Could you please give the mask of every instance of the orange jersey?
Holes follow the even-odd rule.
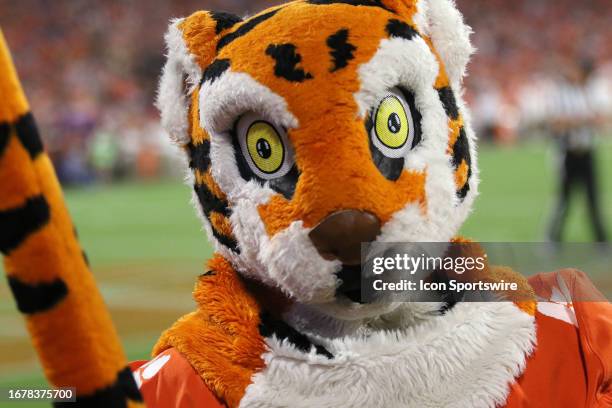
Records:
[[[149,408],[168,408],[172,407],[181,408],[197,407],[208,408],[218,408],[225,407],[209,389],[184,357],[174,349],[168,349],[149,362],[141,361],[132,363],[133,372],[136,382],[139,386]]]
[[[596,290],[584,274],[574,271],[560,271],[562,272],[536,275],[529,280],[539,297],[549,301],[539,301],[536,317],[537,331],[537,345],[535,351],[528,359],[525,372],[511,387],[511,393],[507,401],[507,407],[517,408],[534,407],[612,407],[612,306],[605,301],[595,302]],[[572,301],[576,299],[584,299],[589,301]]]

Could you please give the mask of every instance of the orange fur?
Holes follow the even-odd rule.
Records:
[[[423,36],[425,41],[436,58],[438,62],[439,66],[439,72],[434,85],[435,89],[440,89],[449,86],[450,82],[446,70],[445,66],[440,55],[434,46],[432,40],[428,36]]]
[[[393,11],[400,15],[408,17],[413,16],[417,11],[417,6],[415,0],[382,0],[381,3],[388,8]]]
[[[276,194],[268,204],[260,206],[259,211],[269,234],[272,235],[286,228],[295,220],[301,219],[306,227],[312,227],[331,212],[348,208],[365,210],[375,214],[385,223],[393,214],[411,202],[425,204],[425,173],[405,171],[397,182],[388,181],[372,164],[366,132],[362,121],[353,115],[357,108],[353,95],[359,88],[358,74],[354,67],[370,60],[378,48],[380,38],[384,38],[386,22],[394,16],[382,9],[372,8],[358,17],[364,20],[361,24],[355,24],[355,15],[348,13],[346,4],[321,7],[304,3],[295,3],[283,9],[275,15],[273,23],[259,25],[246,36],[237,39],[222,49],[217,58],[226,58],[232,61],[232,71],[245,72],[286,99],[290,110],[300,122],[300,127],[289,131],[289,136],[297,153],[297,164],[301,173],[296,192],[291,201]],[[275,75],[273,61],[262,57],[272,40],[274,44],[293,43],[303,57],[301,67],[314,78],[297,85]],[[359,45],[347,69],[331,73],[328,66],[312,56],[329,54],[325,39],[337,31],[339,27],[350,27],[349,41]],[[326,17],[320,21],[316,31],[303,36],[304,23],[324,12]],[[381,196],[388,197],[383,201],[374,199]],[[405,12],[413,11],[413,7],[407,7]],[[326,121],[320,118],[335,119]]]
[[[461,129],[464,125],[463,120],[460,116],[460,118],[456,120],[449,120],[449,126],[450,132],[449,143],[447,153],[452,156],[454,150],[454,146],[458,139],[460,134]]]
[[[154,349],[153,354],[157,355],[172,346],[184,355],[200,375],[211,391],[231,407],[237,407],[254,373],[264,367],[261,357],[265,350],[265,345],[258,331],[260,307],[253,296],[248,292],[228,261],[217,255],[209,261],[208,267],[213,273],[201,276],[194,291],[194,297],[199,306],[197,311],[183,317],[171,328],[163,334]]]
[[[197,63],[202,67],[206,67],[211,63],[215,56],[215,51],[213,40],[217,35],[215,31],[216,23],[209,13],[204,11],[198,11],[185,19],[179,26],[183,34],[189,52],[196,57]]]
[[[40,189],[37,183],[37,177],[35,173],[32,169],[22,169],[23,163],[29,161],[28,153],[16,137],[14,129],[12,131],[4,154],[8,157],[13,157],[13,160],[4,160],[0,166],[0,180],[12,180],[12,183],[3,183],[2,190],[2,200],[0,203],[0,210],[17,207],[23,203],[24,197],[30,197],[40,193]]]
[[[199,88],[194,90],[194,91],[191,97],[191,103],[189,111],[190,121],[189,119],[191,140],[193,144],[201,144],[206,140],[210,140],[209,136],[204,129],[200,126],[199,115]]]
[[[515,299],[514,303],[522,310],[526,313],[532,316],[535,316],[537,305],[536,296],[534,290],[529,284],[526,278],[509,267],[503,266],[496,266],[492,268],[489,282],[498,282],[502,280],[506,282],[516,282],[520,288],[516,291],[508,292],[504,294],[510,299]]]
[[[213,228],[221,234],[225,236],[231,237],[233,234],[231,225],[229,219],[221,214],[216,212],[212,212],[210,218]]]
[[[221,200],[226,201],[226,195],[217,184],[214,180],[212,176],[210,171],[203,173],[197,169],[195,172],[196,184],[201,185],[206,185],[215,196]]]
[[[537,306],[535,292],[524,276],[509,267],[496,265],[491,265],[487,262],[484,270],[480,271],[476,269],[468,271],[464,274],[458,276],[458,280],[466,282],[476,282],[480,281],[493,283],[503,281],[518,284],[518,290],[514,291],[503,291],[499,294],[513,303],[526,313],[533,316]],[[474,259],[478,257],[486,257],[486,253],[480,245],[467,238],[459,236],[450,241],[454,244],[459,244],[452,248],[454,252],[454,256],[470,257]]]
[[[468,181],[468,175],[469,167],[465,160],[462,160],[462,161],[455,173],[455,182],[457,189],[461,189]]]
[[[332,212],[344,209],[358,209],[370,212],[377,215],[383,223],[389,220],[394,213],[402,209],[407,203],[414,202],[425,208],[426,201],[425,188],[425,173],[405,171],[397,182],[393,182],[386,179],[378,172],[372,172],[365,174],[344,173],[341,165],[335,168],[327,168],[323,167],[317,170],[318,177],[316,183],[310,185],[304,181],[302,189],[298,188],[294,199],[290,201],[279,195],[272,197],[269,203],[259,206],[259,213],[266,227],[267,232],[271,236],[285,229],[294,221],[298,219],[304,220],[304,227],[314,227],[319,221]],[[332,183],[333,187],[325,190],[326,182]],[[374,199],[382,196],[387,197],[385,201]],[[307,191],[311,189],[316,189],[316,191]]]

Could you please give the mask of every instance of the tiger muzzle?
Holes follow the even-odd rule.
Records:
[[[361,243],[374,241],[381,231],[381,222],[374,214],[357,210],[342,210],[328,216],[310,232],[309,237],[321,256],[328,260],[339,260],[343,265],[342,269],[337,274],[342,283],[337,292],[344,294],[354,301],[359,303],[361,296]]]

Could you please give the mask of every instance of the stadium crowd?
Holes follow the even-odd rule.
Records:
[[[163,59],[163,35],[169,18],[188,14],[201,8],[223,10],[243,15],[278,2],[259,0],[157,0],[114,1],[56,0],[52,5],[44,0],[0,1],[0,26],[13,50],[16,63],[61,179],[67,183],[84,183],[97,179],[114,179],[134,175],[152,177],[176,167],[169,158],[174,150],[164,139],[153,103],[157,81]],[[543,79],[557,76],[559,66],[569,59],[591,58],[608,79],[612,78],[612,4],[607,0],[515,0],[457,0],[475,34],[474,39],[478,52],[470,67],[467,90],[477,127],[483,136],[504,140],[510,138],[525,123],[528,89]]]
[[[467,83],[468,99],[472,108],[475,124],[481,138],[512,139],[523,129],[542,119],[538,108],[542,107],[546,92],[564,77],[564,70],[577,62],[588,60],[592,62],[598,82],[611,92],[612,70],[612,5],[608,0],[520,0],[516,1],[494,0],[458,0],[459,7],[474,30],[474,44],[478,50],[470,65]]]

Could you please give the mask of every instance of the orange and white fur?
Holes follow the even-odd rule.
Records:
[[[536,297],[526,282],[517,277],[530,297],[527,302],[459,303],[448,309],[442,302],[360,304],[346,287],[355,251],[361,241],[392,242],[450,242],[462,239],[455,237],[470,211],[478,190],[476,143],[463,97],[462,82],[471,53],[470,31],[452,0],[298,0],[243,19],[223,13],[201,12],[173,21],[166,35],[167,57],[157,99],[161,119],[172,140],[185,151],[190,166],[189,181],[194,187],[193,200],[216,252],[193,292],[198,309],[180,320],[161,336],[153,355],[172,352],[184,358],[217,400],[231,407],[495,407],[518,399],[517,385],[538,342]],[[58,275],[65,274],[69,298],[97,292],[71,279],[71,275],[88,276],[72,232],[68,218],[56,219],[71,246]],[[28,322],[47,371],[53,375],[59,363],[44,358],[50,348],[63,357],[71,354],[65,344],[38,329],[49,320],[42,314],[43,322]],[[7,253],[7,274],[27,282],[32,265]],[[91,301],[68,305],[62,297],[49,307],[81,308],[96,317],[105,310],[95,295]],[[28,195],[24,192],[11,201],[4,185],[0,186],[0,211],[18,206]],[[110,328],[83,326],[100,332],[101,343],[116,344],[116,336]],[[0,156],[0,172],[30,165],[25,156],[13,166]],[[85,363],[97,359],[95,351],[73,357]],[[510,270],[490,268],[491,277],[514,275]],[[109,384],[107,369],[90,383]],[[25,247],[36,238],[25,236],[18,244]],[[51,215],[55,206],[62,206],[61,197],[53,197]],[[53,172],[46,166],[42,178],[53,179]],[[64,377],[49,376],[56,385],[65,383]],[[120,352],[109,350],[121,367]],[[73,324],[92,324],[84,316]],[[0,118],[13,123],[17,114]],[[95,395],[97,385],[82,393]]]

